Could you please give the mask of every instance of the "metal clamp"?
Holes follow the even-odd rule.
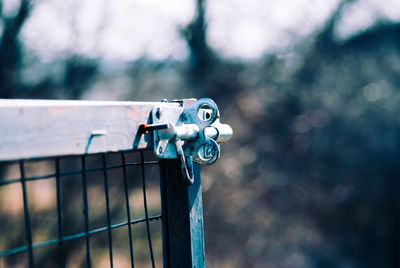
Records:
[[[161,159],[166,159],[177,158],[181,160],[182,172],[188,183],[193,184],[192,160],[203,165],[209,165],[215,162],[220,156],[220,145],[216,142],[224,142],[229,140],[232,135],[232,128],[228,125],[220,123],[219,116],[220,118],[218,107],[211,99],[203,98],[192,103],[184,107],[155,107],[152,112],[152,118],[153,124],[147,125],[142,125],[142,130],[146,133],[150,131],[154,132],[154,146],[156,155]]]

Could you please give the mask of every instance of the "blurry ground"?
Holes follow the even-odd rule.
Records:
[[[224,55],[221,49],[210,48],[207,36],[207,10],[201,10],[203,1],[199,0],[196,15],[191,24],[181,28],[181,36],[187,44],[188,56],[186,60],[155,60],[144,57],[125,64],[105,64],[96,59],[73,55],[57,63],[46,63],[44,78],[37,83],[21,83],[19,64],[14,64],[19,58],[0,58],[8,67],[0,73],[1,97],[21,97],[150,100],[192,97],[209,97],[215,100],[222,113],[222,121],[230,124],[234,130],[234,138],[222,147],[221,159],[213,166],[203,168],[204,212],[207,266],[212,267],[400,267],[400,217],[399,180],[400,176],[400,26],[399,21],[386,16],[371,20],[357,3],[370,3],[375,1],[341,1],[316,29],[302,36],[289,48],[247,60]],[[350,14],[358,14],[361,30],[345,38],[340,37],[345,31],[340,22],[349,18]]]

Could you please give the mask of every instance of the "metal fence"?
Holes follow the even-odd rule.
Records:
[[[160,267],[204,267],[204,249],[200,171],[199,165],[191,162],[192,158],[197,162],[207,164],[214,162],[219,157],[219,147],[216,142],[229,139],[231,129],[219,123],[219,113],[212,100],[204,99],[199,101],[191,100],[155,103],[133,102],[38,101],[26,100],[0,100],[0,211],[0,267],[72,267],[78,266],[93,267]]]
[[[18,193],[14,198],[14,204],[9,204],[2,198],[3,214],[7,214],[7,206],[13,206],[19,203],[23,214],[11,219],[2,216],[2,247],[0,253],[4,266],[14,267],[22,264],[36,267],[53,266],[66,267],[66,258],[76,255],[76,249],[85,253],[75,257],[75,263],[68,262],[73,266],[99,267],[99,260],[92,261],[92,251],[102,251],[104,256],[107,247],[110,267],[114,265],[113,255],[117,254],[130,260],[130,265],[134,268],[135,262],[133,243],[133,233],[139,224],[145,225],[147,242],[143,243],[143,239],[139,239],[138,245],[141,249],[141,256],[146,247],[148,252],[145,260],[142,255],[136,262],[137,265],[150,264],[155,268],[156,260],[162,260],[161,256],[155,256],[151,239],[161,241],[161,232],[156,233],[156,237],[152,237],[150,226],[151,221],[161,221],[161,207],[149,211],[146,192],[146,182],[149,183],[146,172],[147,167],[159,167],[159,162],[155,160],[145,160],[145,152],[137,153],[124,153],[102,154],[90,156],[68,157],[68,159],[61,157],[30,161],[22,160],[11,162],[2,162],[3,175],[9,173],[18,174],[18,178],[3,178],[0,182],[0,186],[3,190],[6,186]],[[55,203],[43,208],[34,208],[35,202],[41,202],[37,195],[42,191],[33,185],[28,184],[43,180],[49,180],[52,189],[45,190],[45,194],[55,195]],[[98,188],[103,188],[100,196],[91,196],[91,202],[105,202],[104,208],[90,217],[89,194]],[[143,209],[136,207],[133,212],[130,203],[131,192],[139,187],[142,189]],[[107,233],[107,238],[102,240],[101,245],[91,245],[96,234]],[[18,223],[24,223],[24,230],[17,236],[8,235],[18,230]],[[115,239],[124,240],[125,248],[112,246]],[[122,229],[126,236],[117,235],[113,237],[114,229]],[[40,168],[51,172],[34,176],[28,173],[37,173]],[[81,211],[68,209],[69,206],[76,206],[78,202],[81,206]],[[135,217],[131,214],[139,214],[137,210],[143,210],[144,217]],[[66,225],[75,223],[79,228],[72,228]],[[78,169],[69,170],[68,167],[79,166]],[[114,196],[110,196],[110,188],[114,190]],[[63,190],[63,186],[69,190],[74,189],[72,192]],[[129,170],[137,166],[140,170]],[[118,198],[115,194],[120,194],[124,198]],[[156,209],[156,214],[150,213]],[[110,160],[114,164],[107,164]],[[72,247],[64,244],[68,242]],[[113,205],[110,199],[114,199]],[[63,170],[63,166],[68,169]]]

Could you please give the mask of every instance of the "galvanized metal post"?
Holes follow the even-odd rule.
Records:
[[[200,166],[194,163],[194,184],[189,186],[185,182],[180,167],[180,162],[175,159],[161,160],[161,186],[162,206],[163,228],[163,245],[164,267],[182,267],[186,268],[191,267],[201,268],[205,267],[203,227],[202,192],[201,189]]]

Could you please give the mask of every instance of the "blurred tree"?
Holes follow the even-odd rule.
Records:
[[[314,68],[317,63],[318,65],[321,58],[332,57],[333,59],[336,55],[337,49],[339,45],[335,39],[335,33],[336,27],[341,18],[343,14],[350,5],[354,4],[359,0],[340,0],[336,8],[331,15],[324,24],[321,30],[319,30],[316,34],[315,40],[310,48],[309,52],[305,54],[305,58],[302,66],[297,76],[296,83],[306,84],[308,83],[312,83],[314,78],[319,75],[318,68]]]
[[[229,100],[225,97],[228,93],[232,97],[241,90],[242,85],[238,76],[239,72],[243,66],[242,64],[230,62],[222,59],[212,50],[208,44],[207,39],[206,6],[206,0],[196,0],[196,13],[192,22],[182,31],[183,35],[187,42],[190,53],[188,68],[186,75],[187,83],[190,88],[194,89],[194,97],[208,97],[212,98],[222,106]]]
[[[8,17],[4,15],[2,11],[3,1],[0,1],[0,19],[3,26],[3,30],[0,39],[0,98],[9,98],[14,96],[19,90],[20,71],[22,58],[22,45],[19,36],[22,27],[28,17],[31,10],[31,4],[30,0],[21,0],[20,3],[19,8],[14,16]]]
[[[90,85],[98,70],[98,59],[90,59],[83,56],[73,54],[66,57],[63,61],[65,72],[60,76],[63,78],[57,78],[50,74],[46,76],[36,84],[23,84],[21,77],[21,72],[24,67],[22,63],[23,59],[24,50],[20,35],[22,27],[29,17],[30,13],[34,7],[30,0],[21,0],[17,10],[14,15],[4,15],[2,11],[3,2],[0,0],[0,19],[3,26],[3,30],[0,39],[0,98],[55,98],[78,99],[81,95]]]
[[[190,50],[190,57],[189,61],[190,65],[190,71],[193,79],[200,81],[206,79],[207,74],[213,72],[208,68],[213,68],[215,60],[213,53],[209,47],[207,41],[207,28],[205,16],[205,0],[196,0],[196,14],[193,20],[182,32],[183,36],[187,40],[188,46]]]
[[[98,68],[98,64],[96,60],[86,58],[77,56],[73,56],[68,58],[66,62],[64,78],[63,85],[66,91],[69,98],[75,99],[79,99],[84,90],[87,89],[93,80]]]

